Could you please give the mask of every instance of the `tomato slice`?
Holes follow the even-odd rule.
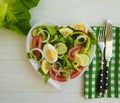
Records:
[[[70,74],[70,78],[72,79],[76,77],[81,73],[84,68],[83,66],[80,66],[78,67],[80,70],[81,71],[75,70]]]
[[[42,42],[40,41],[42,41],[41,36],[36,35],[38,36],[33,36],[32,41],[32,48],[41,48],[41,46]],[[35,49],[34,54],[38,57],[40,57],[40,52],[36,50]]]
[[[68,53],[68,57],[70,61],[73,61],[76,53],[79,53],[82,49],[83,48],[82,45],[78,44],[76,47],[72,48],[69,49]]]
[[[61,76],[60,74],[56,76],[57,71],[56,73],[52,68],[49,70],[49,74],[51,78],[60,82],[64,82],[67,81],[67,78]]]

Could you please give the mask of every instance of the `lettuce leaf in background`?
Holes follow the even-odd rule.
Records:
[[[5,16],[7,7],[7,4],[3,3],[5,4],[1,4],[0,2],[0,26],[1,26]]]
[[[22,34],[27,35],[28,32],[31,27],[30,24],[31,15],[29,11],[32,8],[36,6],[38,5],[36,4],[38,4],[40,0],[2,0],[2,3],[0,3],[0,13],[2,12],[2,15],[0,14],[0,27],[5,27],[9,29],[17,32],[18,33]]]
[[[34,7],[38,5],[36,4],[38,4],[40,0],[21,0],[22,3],[29,9],[33,8]]]

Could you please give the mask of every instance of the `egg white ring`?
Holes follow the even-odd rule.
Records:
[[[40,52],[42,56],[42,58],[38,61],[41,62],[43,60],[44,56],[43,51],[41,49],[37,48],[32,48],[34,49],[31,49],[30,53],[30,57],[34,60],[35,60],[32,56],[32,52],[36,50]],[[36,61],[37,61],[37,60],[36,59]]]

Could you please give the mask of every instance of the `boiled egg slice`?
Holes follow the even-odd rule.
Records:
[[[50,44],[45,44],[43,48],[43,50],[44,56],[47,61],[47,62],[52,63],[56,62],[58,58],[58,54],[55,48]]]

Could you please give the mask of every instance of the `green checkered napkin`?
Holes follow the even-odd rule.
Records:
[[[103,94],[101,98],[106,97],[111,98],[119,98],[120,96],[120,27],[113,27],[113,56],[110,62],[109,75],[109,83],[108,94],[105,96]],[[85,77],[84,82],[85,84],[84,95],[86,99],[99,98],[96,91],[96,85],[98,84],[96,84],[99,68],[99,61],[98,61],[100,57],[100,51],[97,45],[96,48],[96,52],[94,56],[93,60],[89,67],[85,73]],[[98,35],[99,27],[92,27],[93,31]]]

